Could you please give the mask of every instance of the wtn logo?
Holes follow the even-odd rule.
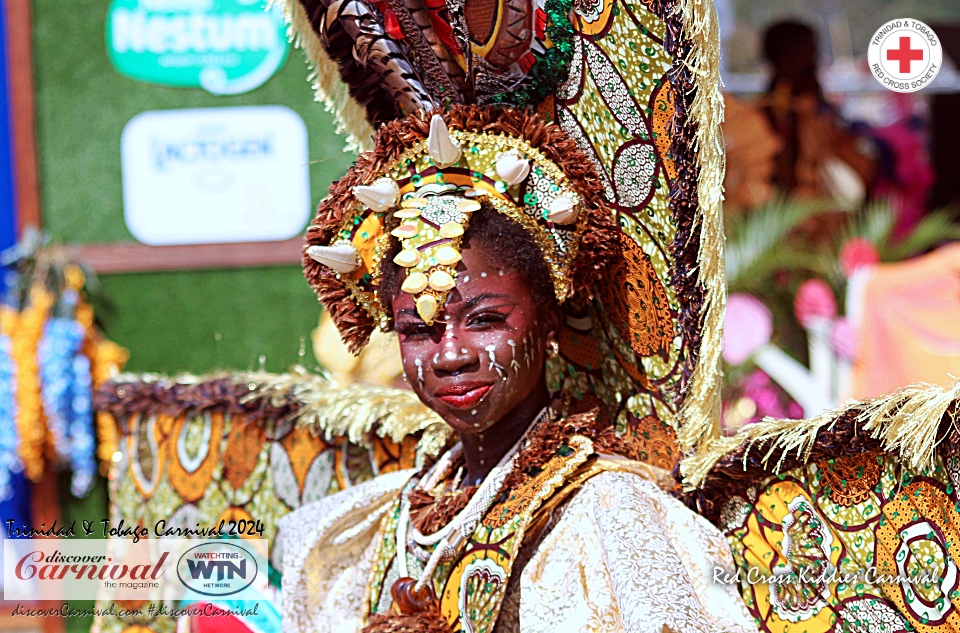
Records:
[[[190,548],[180,557],[177,567],[177,574],[180,581],[185,587],[195,593],[210,596],[225,596],[237,594],[251,585],[256,579],[258,571],[258,562],[253,553],[240,545],[222,541],[211,541]]]
[[[206,561],[186,560],[191,577],[195,580],[202,578],[209,581],[216,570],[216,580],[221,581],[226,578],[233,579],[237,576],[246,580],[247,560],[241,560],[238,564],[231,561]]]

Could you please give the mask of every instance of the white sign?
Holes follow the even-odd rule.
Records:
[[[309,218],[310,210],[307,134],[303,120],[289,108],[276,106],[147,111],[133,118],[123,130],[121,148],[125,224],[136,239],[150,245],[165,245],[284,240],[300,234]]]

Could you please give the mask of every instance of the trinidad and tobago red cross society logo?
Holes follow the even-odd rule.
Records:
[[[869,43],[868,52],[868,62],[874,76],[882,85],[891,90],[904,93],[915,92],[929,85],[937,75],[942,64],[943,52],[941,43],[935,32],[926,24],[917,20],[907,18],[890,21],[878,29]]]

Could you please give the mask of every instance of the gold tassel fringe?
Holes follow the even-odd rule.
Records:
[[[275,375],[258,374],[249,376],[251,383],[257,385],[244,400],[268,398],[277,405],[293,401],[300,405],[295,417],[298,425],[326,438],[345,437],[351,442],[368,448],[371,431],[398,444],[412,433],[423,432],[417,452],[431,457],[438,455],[445,444],[450,431],[448,426],[431,410],[424,406],[412,391],[361,383],[340,387],[331,379],[294,367],[289,374]]]
[[[725,157],[720,126],[723,120],[724,107],[720,75],[720,39],[719,24],[713,2],[709,0],[681,0],[676,9],[682,16],[683,32],[691,47],[685,63],[695,78],[697,91],[689,110],[690,119],[697,125],[695,144],[699,173],[698,190],[700,221],[699,278],[704,290],[704,299],[701,315],[702,331],[698,360],[681,408],[678,435],[681,452],[688,452],[721,436],[721,401],[722,373],[721,364],[722,332],[726,299],[726,290],[722,209]]]
[[[807,461],[821,429],[831,429],[845,414],[856,412],[856,425],[871,437],[879,441],[885,451],[898,455],[901,463],[917,473],[934,467],[937,446],[945,437],[938,437],[941,421],[960,396],[960,381],[951,388],[922,384],[903,388],[873,399],[849,403],[807,420],[785,420],[769,418],[744,428],[735,436],[714,438],[703,445],[700,451],[683,461],[684,483],[689,490],[700,486],[713,468],[725,455],[741,451],[744,464],[753,446],[759,444],[768,445],[761,462],[766,468],[773,461],[773,472],[777,473],[787,457],[792,454],[802,461]]]
[[[307,57],[311,70],[310,80],[317,100],[325,105],[326,110],[334,115],[337,133],[345,133],[347,138],[346,151],[364,151],[372,149],[374,131],[366,117],[366,110],[351,97],[347,87],[341,79],[338,66],[327,54],[318,35],[314,30],[302,5],[296,0],[271,0],[270,6],[279,5],[289,26],[288,35],[294,45],[303,49]]]

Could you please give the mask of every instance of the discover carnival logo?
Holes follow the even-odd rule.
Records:
[[[8,601],[57,601],[67,598],[78,600],[179,600],[189,602],[210,601],[210,597],[228,599],[232,602],[259,601],[269,581],[267,571],[268,541],[254,538],[230,539],[141,538],[136,541],[130,538],[80,539],[3,539],[2,598]]]
[[[286,34],[286,25],[279,7],[266,8],[264,0],[112,0],[106,23],[106,42],[110,59],[117,71],[132,78],[147,82],[179,87],[200,87],[215,95],[239,94],[259,87],[274,75],[285,63],[289,50]]]
[[[930,84],[937,75],[942,64],[943,54],[942,44],[933,29],[924,23],[910,18],[891,20],[878,29],[871,40],[868,49],[868,61],[872,73],[883,86],[892,91],[907,93],[918,91]]]

